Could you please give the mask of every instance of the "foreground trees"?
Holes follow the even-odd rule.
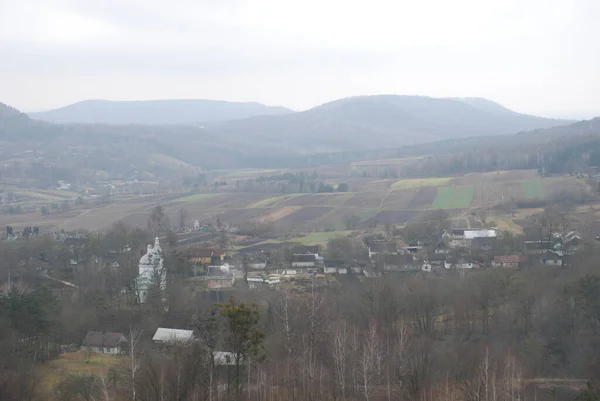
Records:
[[[580,399],[594,399],[600,378],[600,275],[596,267],[597,254],[591,248],[569,268],[540,266],[522,270],[484,269],[460,274],[454,271],[391,275],[369,278],[350,275],[326,279],[311,276],[282,284],[276,289],[236,290],[235,297],[219,304],[207,297],[215,293],[195,290],[181,280],[186,275],[176,253],[166,253],[171,265],[167,293],[172,302],[168,311],[127,302],[127,274],[135,270],[135,258],[128,262],[129,247],[145,244],[146,238],[114,226],[111,240],[91,236],[75,249],[84,265],[73,273],[76,288],[52,292],[37,282],[16,286],[0,296],[0,400],[155,400],[266,401],[367,400],[371,401],[416,400],[512,401],[530,399],[552,399],[551,386],[546,390],[536,387],[536,378],[571,378],[580,380],[556,392],[555,400],[573,400],[577,394],[566,390],[591,382]],[[47,363],[57,357],[62,345],[79,345],[87,330],[124,332],[128,340],[126,355],[114,357],[112,368],[82,370],[81,375],[63,376],[46,388]],[[10,266],[12,277],[18,272],[21,282],[40,275],[36,268],[42,259],[51,261],[65,249],[41,238],[28,244],[28,248],[7,251],[0,267]],[[157,327],[194,329],[196,341],[160,348],[150,340]],[[85,261],[91,249],[107,249],[119,255],[120,269]],[[347,239],[331,240],[328,256],[344,257],[358,246]],[[20,262],[26,258],[31,267]],[[438,216],[440,226],[445,216]]]

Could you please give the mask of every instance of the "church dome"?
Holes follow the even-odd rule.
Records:
[[[142,265],[150,265],[151,263],[150,257],[153,252],[153,249],[151,245],[147,245],[147,251],[140,259],[139,264]]]

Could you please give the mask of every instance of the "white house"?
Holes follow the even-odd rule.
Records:
[[[121,354],[125,351],[124,347],[127,342],[127,340],[122,333],[106,332],[106,333],[95,331],[89,331],[86,335],[82,343],[81,349],[99,353],[110,354],[114,355]]]
[[[462,262],[453,263],[446,261],[444,263],[444,267],[447,269],[471,269],[476,267],[475,263],[470,262],[466,262],[460,261]]]

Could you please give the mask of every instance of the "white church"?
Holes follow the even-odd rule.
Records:
[[[153,285],[158,285],[160,289],[163,302],[166,298],[165,294],[166,288],[166,270],[163,266],[162,250],[159,243],[159,237],[155,238],[154,246],[148,244],[146,253],[140,258],[139,265],[139,274],[136,279],[136,289],[138,301],[140,303],[145,303],[148,301],[148,297]]]

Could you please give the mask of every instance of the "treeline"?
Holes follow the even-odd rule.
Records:
[[[317,172],[309,173],[300,172],[294,173],[289,172],[278,175],[270,176],[264,176],[254,179],[250,179],[243,181],[236,181],[234,190],[237,192],[256,192],[279,193],[322,193],[345,192],[349,192],[349,184],[342,182],[336,185],[330,184],[319,178]]]

